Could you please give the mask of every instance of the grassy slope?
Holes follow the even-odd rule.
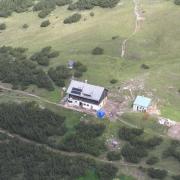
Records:
[[[7,25],[7,30],[0,34],[0,43],[8,45],[28,47],[30,54],[45,46],[50,45],[61,52],[59,57],[51,61],[51,66],[56,66],[60,64],[64,64],[70,59],[81,61],[88,66],[88,71],[82,78],[90,82],[110,87],[109,80],[115,78],[119,80],[118,87],[122,81],[139,76],[144,76],[145,72],[139,68],[142,63],[150,64],[150,69],[147,74],[146,89],[155,89],[153,93],[156,97],[160,98],[160,105],[163,115],[176,120],[180,120],[180,113],[178,112],[180,105],[180,97],[177,91],[180,87],[180,75],[179,71],[180,65],[179,59],[180,53],[180,44],[179,42],[180,32],[179,28],[180,22],[176,20],[180,18],[179,7],[175,6],[171,1],[141,1],[142,6],[145,11],[145,15],[146,19],[141,29],[133,38],[128,41],[127,48],[127,60],[121,59],[120,57],[122,40],[129,36],[133,32],[134,26],[133,4],[131,0],[121,2],[124,4],[113,9],[106,9],[96,8],[92,11],[96,14],[93,18],[89,16],[90,11],[82,11],[83,18],[79,23],[68,25],[62,23],[63,19],[74,12],[67,11],[65,7],[58,8],[48,17],[52,24],[46,28],[40,28],[39,26],[42,20],[38,18],[36,13],[29,12],[21,14],[13,14],[13,16],[6,19],[0,19],[1,21],[5,21]],[[58,88],[55,92],[49,92],[31,87],[29,91],[33,88],[38,95],[45,96],[54,101],[59,101],[60,95]],[[96,46],[102,46],[105,50],[105,54],[101,56],[92,56],[90,52]],[[24,31],[21,27],[26,22],[30,27]],[[118,36],[120,37],[115,40],[111,40],[112,36]],[[82,20],[86,17],[86,21]]]

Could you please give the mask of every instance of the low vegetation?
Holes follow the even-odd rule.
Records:
[[[165,170],[158,169],[152,168],[148,168],[147,171],[149,176],[154,179],[163,179],[167,176],[168,172]]]
[[[27,11],[29,7],[31,7],[33,5],[33,1],[31,0],[12,0],[14,1],[10,0],[1,0],[0,3],[0,17],[7,17],[11,15],[13,11],[14,12],[15,12],[19,13]]]
[[[5,23],[1,23],[0,26],[0,30],[5,30],[6,28],[6,24]]]
[[[83,74],[83,73],[87,71],[87,67],[81,63],[80,62],[76,62],[74,65],[74,69],[70,70],[67,66],[63,65],[58,66],[55,68],[50,68],[48,72],[49,77],[53,80],[56,85],[60,87],[64,87],[65,86],[66,80],[68,80],[72,75],[77,78],[81,77]]]
[[[52,50],[52,47],[50,46],[46,47],[45,47],[40,51],[33,54],[30,59],[37,62],[39,65],[48,66],[49,64],[49,62],[51,59],[59,56],[59,52],[57,51]]]
[[[148,158],[146,162],[146,164],[153,165],[157,163],[158,161],[159,163],[159,158],[154,156],[152,156]]]
[[[76,9],[81,10],[92,9],[96,6],[98,6],[104,8],[112,8],[116,6],[118,4],[120,0],[93,0],[95,1],[87,0],[78,0],[78,1],[69,5],[68,9],[70,10],[74,10]]]
[[[53,80],[56,85],[60,87],[64,87],[65,86],[65,82],[70,76],[71,78],[72,73],[71,72],[66,66],[62,65],[59,66],[55,67],[57,68],[50,68],[48,72],[49,77]]]
[[[117,151],[109,151],[107,154],[107,159],[110,161],[114,161],[122,159],[121,158],[121,153]]]
[[[67,151],[84,152],[97,156],[101,154],[102,152],[106,150],[105,144],[103,139],[100,138],[100,137],[103,133],[105,129],[105,126],[102,124],[98,124],[81,122],[75,127],[75,133],[70,134],[63,139],[62,144],[60,144],[60,148],[63,149]]]
[[[40,26],[41,27],[46,27],[50,25],[50,21],[48,20],[46,20],[42,22]]]
[[[175,140],[172,140],[171,144],[163,153],[163,158],[174,157],[176,160],[180,162],[180,142]]]
[[[117,79],[113,79],[111,80],[110,81],[111,84],[115,84],[119,81]]]
[[[97,47],[93,49],[92,52],[93,55],[102,55],[104,53],[104,49],[100,47]]]
[[[4,46],[0,48],[0,65],[1,63],[0,70],[0,80],[5,83],[10,83],[12,84],[14,89],[20,88],[22,89],[26,89],[29,85],[33,84],[38,86],[40,88],[44,88],[48,90],[53,90],[54,88],[52,83],[50,79],[46,73],[40,68],[36,67],[38,66],[28,59],[26,53],[27,49],[22,48],[18,48],[6,47]]]
[[[77,156],[69,156],[58,153],[54,153],[49,151],[42,147],[38,147],[32,144],[27,144],[19,141],[19,140],[14,139],[9,141],[9,143],[0,143],[0,152],[1,156],[0,161],[2,171],[0,171],[0,177],[4,180],[8,179],[9,180],[18,177],[17,179],[27,179],[25,180],[40,179],[46,180],[55,179],[77,179],[85,175],[87,171],[94,172],[98,179],[103,180],[109,180],[115,177],[117,172],[117,168],[110,164],[102,163],[97,162],[91,159]]]
[[[144,133],[145,132],[141,129],[133,128],[121,127],[119,130],[119,138],[123,140],[128,141],[123,147],[121,151],[122,155],[125,159],[126,161],[134,163],[139,163],[143,157],[147,157],[148,155],[148,151],[161,144],[162,140],[163,139],[159,137],[155,137],[155,136],[151,138],[145,139],[143,135]]]
[[[80,21],[81,17],[81,14],[76,13],[74,14],[73,15],[68,17],[64,19],[63,23],[66,24],[76,23],[76,22]]]
[[[23,24],[22,28],[25,29],[26,29],[30,26],[27,24]]]
[[[180,0],[174,0],[174,2],[176,5],[180,5]]]
[[[13,103],[11,104],[1,104],[0,107],[0,119],[1,127],[13,133],[16,133],[21,135],[22,136],[35,141],[43,143],[48,143],[48,137],[55,135],[61,136],[65,134],[66,130],[64,123],[66,117],[60,116],[46,109],[41,109],[34,103],[26,103],[18,105]]]

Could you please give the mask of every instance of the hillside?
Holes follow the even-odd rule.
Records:
[[[44,128],[42,136],[46,136],[46,140],[41,140],[41,121],[37,124],[32,119],[33,125],[22,121],[9,125],[17,120],[12,117],[5,118],[0,127],[4,134],[10,133],[8,140],[10,144],[6,144],[6,138],[2,141],[7,149],[12,149],[9,153],[18,161],[21,168],[24,162],[13,151],[13,140],[11,134],[16,136],[14,144],[20,152],[19,136],[26,139],[30,142],[23,141],[22,148],[28,143],[33,141],[35,146],[42,143],[58,151],[57,158],[67,158],[73,169],[74,161],[76,164],[76,153],[80,155],[81,159],[80,163],[85,163],[86,168],[81,171],[77,168],[76,180],[103,179],[106,169],[112,164],[112,173],[108,180],[114,178],[134,180],[134,178],[151,179],[149,168],[153,167],[168,171],[165,180],[175,180],[174,176],[179,175],[179,143],[167,136],[168,128],[158,125],[156,117],[147,116],[137,113],[131,113],[133,101],[137,95],[148,96],[155,101],[161,117],[168,118],[180,124],[180,8],[179,1],[151,0],[79,0],[75,1],[67,0],[41,0],[37,1],[31,0],[0,0],[0,117],[5,117],[1,110],[13,102],[17,104],[13,106],[14,112],[19,103],[35,101],[41,109],[47,108],[48,113],[56,113],[47,119],[47,124],[43,122]],[[99,120],[92,115],[84,115],[78,112],[65,109],[59,103],[64,96],[63,87],[67,87],[73,75],[77,80],[87,81],[92,84],[106,87],[109,91],[109,100],[117,104],[119,115],[116,120],[105,119],[102,124],[106,127],[98,138],[88,140],[81,137],[76,129],[83,118],[89,122],[99,123]],[[121,160],[113,161],[108,160],[107,155],[111,151],[103,146],[113,137],[119,142],[121,151],[127,143],[132,151],[140,147],[147,153],[136,162],[129,161],[124,154]],[[124,127],[143,129],[143,134],[131,141],[118,136],[119,131]],[[58,135],[52,121],[52,127],[48,126],[50,119],[56,115],[65,118],[63,125],[63,135]],[[37,150],[47,159],[42,163],[41,155],[37,155],[39,161],[38,166],[47,167],[53,160],[54,154],[42,148]],[[67,176],[58,176],[58,172],[51,168],[48,175],[51,179],[59,177],[67,179],[73,177],[71,173]],[[162,142],[148,149],[147,144],[148,139],[162,138]],[[69,60],[78,61],[78,65],[72,71],[66,67]],[[149,157],[158,157],[158,161],[153,166],[146,163]],[[23,179],[23,172],[17,168],[15,179]],[[20,123],[26,123],[22,128],[32,127],[31,131],[21,131]],[[71,165],[69,158],[72,152],[74,160]],[[31,119],[29,110],[25,120]],[[171,145],[178,151],[169,150]],[[98,167],[97,171],[92,170],[92,166]],[[56,161],[60,165],[64,166],[64,162]],[[33,162],[36,154],[33,149]],[[39,139],[30,134],[39,135]],[[29,153],[30,145],[25,149]],[[25,168],[27,177],[29,168]],[[5,172],[3,176],[9,180]],[[10,157],[6,156],[3,163]],[[36,172],[33,165],[32,171]],[[164,151],[169,151],[168,155]],[[134,146],[137,142],[138,147]]]

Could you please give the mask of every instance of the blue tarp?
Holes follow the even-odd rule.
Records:
[[[101,109],[96,112],[98,113],[96,113],[98,118],[103,119],[105,116],[105,111]]]

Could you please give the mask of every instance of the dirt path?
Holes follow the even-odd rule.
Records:
[[[135,23],[135,27],[134,31],[128,38],[123,41],[121,49],[121,57],[123,58],[125,54],[126,50],[126,46],[127,42],[130,38],[136,34],[140,27],[140,22],[145,18],[141,15],[140,11],[140,7],[139,7],[140,5],[139,0],[133,0],[134,6],[134,10],[135,20],[136,18]]]

